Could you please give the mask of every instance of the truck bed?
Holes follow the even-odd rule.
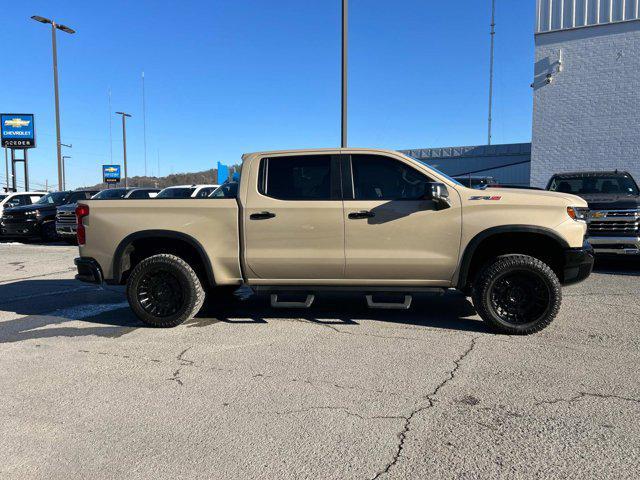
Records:
[[[84,221],[87,240],[86,245],[80,247],[80,255],[94,258],[99,264],[106,280],[113,278],[113,263],[114,254],[121,245],[152,232],[164,231],[191,237],[207,253],[218,284],[239,284],[241,280],[239,257],[239,244],[238,205],[236,199],[212,198],[203,199],[181,199],[109,200],[88,200],[80,202],[89,206],[90,214]]]

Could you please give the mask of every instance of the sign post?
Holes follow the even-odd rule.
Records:
[[[107,184],[107,185],[112,184],[118,184],[121,180],[121,165],[102,165],[103,178],[103,182]]]
[[[12,186],[14,191],[17,191],[17,186],[15,172],[15,162],[24,162],[25,191],[29,191],[28,160],[28,149],[36,147],[35,126],[34,114],[0,114],[1,140],[1,146],[7,148],[11,149],[12,179]],[[22,158],[16,158],[15,150],[22,150],[23,154]]]

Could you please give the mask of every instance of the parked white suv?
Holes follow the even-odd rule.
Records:
[[[36,202],[48,192],[39,192],[0,192],[0,217],[5,207],[6,208],[10,208],[27,205],[30,205]]]
[[[206,185],[181,185],[168,187],[160,191],[156,198],[161,199],[199,198],[205,198],[215,191],[220,185],[208,184]]]

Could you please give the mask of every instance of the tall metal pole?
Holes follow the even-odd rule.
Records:
[[[489,90],[488,124],[488,139],[487,141],[488,145],[491,145],[492,139],[492,110],[493,92],[494,58],[494,49],[495,27],[495,0],[492,0],[492,9],[491,24],[490,39],[491,37],[490,46],[490,67]]]
[[[126,135],[126,116],[122,115],[123,142],[123,148],[124,170],[124,187],[127,188],[128,186],[128,181],[127,158]]]
[[[348,0],[342,0],[342,73],[341,116],[341,147],[346,148],[348,143],[347,140],[347,118],[348,120],[347,109],[348,81],[347,61],[348,59]]]
[[[29,191],[29,183],[28,162],[28,149],[23,149],[24,174],[25,191]]]
[[[8,193],[9,191],[9,172],[8,151],[6,147],[4,148],[5,154],[5,167],[6,183],[6,187]]]
[[[143,118],[143,134],[144,156],[144,176],[147,177],[147,153],[146,130],[146,109],[145,86],[145,76],[143,70],[142,75],[142,96]]]
[[[11,160],[12,180],[12,190],[17,193],[17,185],[16,176],[15,161],[16,163],[15,156],[15,149],[11,149]]]
[[[61,191],[63,187],[62,159],[61,142],[60,123],[59,100],[58,80],[57,57],[56,26],[56,22],[51,21],[52,37],[53,63],[54,87],[55,106],[56,128],[56,143],[58,167],[58,190]]]
[[[124,112],[115,112],[122,116],[122,125],[123,145],[123,149],[124,183],[124,187],[127,188],[128,186],[128,181],[127,158],[126,135],[126,117],[131,117],[131,115]]]

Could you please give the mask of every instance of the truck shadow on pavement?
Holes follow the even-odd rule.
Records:
[[[470,301],[458,292],[449,292],[443,295],[415,295],[410,310],[391,310],[369,309],[362,295],[336,294],[318,294],[313,306],[307,309],[270,308],[268,296],[254,296],[245,301],[207,302],[199,314],[194,318],[184,323],[188,327],[204,327],[221,322],[231,324],[262,324],[283,319],[307,322],[328,326],[358,326],[360,321],[365,320],[462,331],[486,332],[490,331],[480,319],[470,317],[477,315]]]
[[[96,286],[86,285],[74,280],[24,280],[0,285],[0,315],[16,314],[21,316],[7,320],[0,320],[0,344],[57,337],[80,337],[95,336],[109,338],[118,338],[144,326],[133,314],[126,303],[121,289],[107,289]]]

